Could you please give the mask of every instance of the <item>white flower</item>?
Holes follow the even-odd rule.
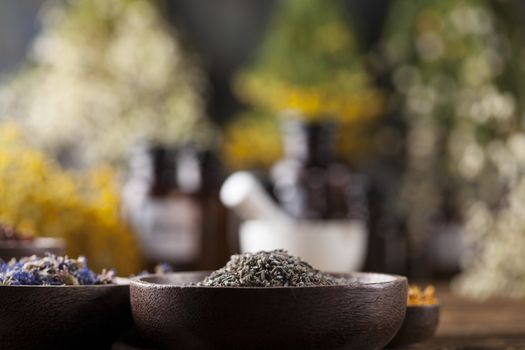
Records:
[[[204,85],[202,75],[185,56],[170,28],[164,23],[152,1],[138,0],[77,0],[64,7],[50,7],[43,32],[35,43],[33,53],[35,68],[22,72],[0,90],[0,116],[7,115],[21,121],[31,134],[35,143],[55,152],[77,149],[76,158],[80,158],[80,163],[91,163],[103,161],[122,161],[136,141],[152,139],[168,143],[186,142],[207,143],[212,136],[212,128],[204,117],[204,104],[201,96]]]

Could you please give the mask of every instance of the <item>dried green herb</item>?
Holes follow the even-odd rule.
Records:
[[[273,251],[263,251],[255,253],[249,253],[233,255],[228,263],[222,268],[213,272],[202,281],[197,283],[197,286],[242,287],[283,287],[294,286],[298,287],[307,286],[326,286],[347,284],[348,280],[341,278],[337,278],[314,268],[311,265],[300,258],[290,255],[287,251],[281,250],[275,250]]]

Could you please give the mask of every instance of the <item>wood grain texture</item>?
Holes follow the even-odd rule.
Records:
[[[350,275],[356,282],[346,286],[314,287],[244,288],[182,286],[186,283],[200,281],[208,272],[195,273],[177,273],[160,277],[142,277],[131,282],[131,302],[134,321],[141,335],[163,349],[379,349],[385,346],[397,332],[405,315],[406,307],[407,282],[405,278],[371,274],[354,274]]]
[[[129,285],[98,285],[96,286],[0,286],[0,349],[16,350],[21,349],[100,349],[109,348],[113,340],[118,337],[121,331],[131,326],[131,316],[129,302]]]
[[[427,341],[411,346],[403,347],[403,349],[423,350],[525,350],[525,299],[495,298],[484,300],[473,300],[453,294],[445,285],[438,286],[437,293],[441,306],[440,320],[436,335]]]

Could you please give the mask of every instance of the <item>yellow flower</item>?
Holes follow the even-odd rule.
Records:
[[[279,131],[276,121],[263,113],[249,113],[251,114],[241,116],[226,129],[224,147],[224,156],[229,166],[234,169],[253,168],[267,168],[280,158],[282,152]]]
[[[131,232],[120,218],[120,202],[119,193],[113,169],[105,167],[94,170],[83,175],[63,170],[58,164],[41,152],[31,147],[14,124],[1,124],[0,129],[0,198],[0,222],[18,227],[22,231],[38,236],[56,236],[66,239],[68,254],[73,256],[84,255],[88,257],[92,266],[97,269],[115,267],[122,276],[138,272],[141,266],[138,251]]]
[[[278,81],[251,76],[241,75],[234,83],[234,88],[242,99],[251,101],[257,106],[277,114],[284,110],[294,109],[308,116],[315,115],[329,115],[336,116],[343,122],[366,121],[380,115],[385,110],[385,98],[379,90],[369,87],[364,87],[350,92],[346,89],[342,89],[340,84],[335,83],[316,86],[294,86],[282,81]],[[362,76],[344,77],[345,81],[355,80],[355,85],[362,85]]]

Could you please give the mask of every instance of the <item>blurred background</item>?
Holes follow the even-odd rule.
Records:
[[[168,262],[178,269],[217,269],[235,252],[284,247],[325,269],[379,271],[407,275],[414,280],[449,280],[456,291],[473,296],[506,295],[525,296],[525,176],[524,94],[525,90],[525,7],[518,0],[333,0],[171,0],[5,0],[0,3],[0,224],[14,227],[24,235],[64,238],[70,255],[85,254],[96,268],[116,267],[121,275],[135,274],[160,262]]]

